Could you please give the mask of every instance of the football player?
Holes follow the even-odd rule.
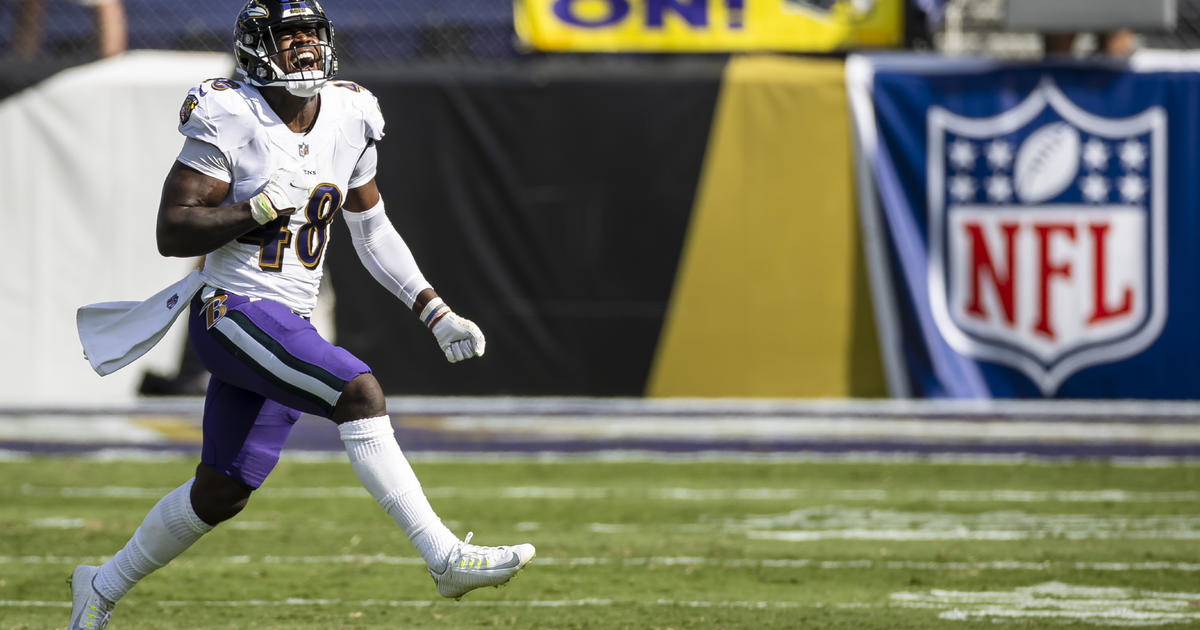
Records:
[[[205,400],[202,455],[195,476],[164,496],[149,512],[128,543],[102,566],[77,566],[70,578],[73,602],[69,629],[106,628],[114,604],[145,576],[168,563],[216,525],[238,514],[275,465],[290,429],[304,411],[335,421],[353,468],[362,484],[403,530],[426,563],[440,595],[456,598],[477,587],[503,584],[534,558],[533,545],[482,547],[457,538],[438,518],[396,441],[380,386],[364,362],[321,337],[307,319],[316,302],[332,222],[340,213],[347,222],[355,250],[374,278],[402,300],[431,332],[450,363],[482,356],[486,340],[477,325],[453,312],[426,281],[406,245],[387,218],[376,182],[376,144],[383,136],[384,121],[374,96],[356,83],[336,81],[337,62],[332,25],[316,0],[252,0],[242,8],[235,25],[236,78],[205,81],[188,92],[179,116],[185,143],[165,182],[158,215],[157,240],[161,255],[185,257],[204,256],[203,287],[191,301],[188,338],[212,376]]]

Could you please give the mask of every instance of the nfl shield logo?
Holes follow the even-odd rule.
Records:
[[[301,157],[307,156],[309,152],[309,145],[306,143],[300,143],[298,147],[298,152]]]
[[[168,310],[172,309],[177,305],[179,298],[178,294],[173,294],[167,301],[166,306]]]
[[[1022,371],[1047,395],[1052,395],[1067,377],[1087,366],[1119,360],[1142,351],[1160,334],[1166,317],[1166,114],[1156,106],[1128,119],[1107,119],[1080,109],[1047,79],[1015,108],[991,118],[967,118],[935,106],[928,111],[929,292],[933,316],[941,335],[961,354],[1006,365]]]

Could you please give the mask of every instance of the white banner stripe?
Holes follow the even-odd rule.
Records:
[[[678,398],[666,399],[607,397],[599,398],[577,397],[457,396],[387,396],[388,407],[419,416],[465,415],[561,415],[565,416],[656,415],[686,421],[688,417],[709,415],[823,417],[874,417],[979,419],[993,421],[1036,418],[1048,421],[1065,418],[1077,421],[1110,421],[1114,418],[1133,420],[1157,417],[1184,423],[1200,424],[1200,400],[1128,400],[958,399],[838,399]],[[74,413],[83,409],[107,414],[146,413],[161,415],[197,415],[203,411],[203,397],[142,398],[125,405],[100,405],[89,408],[71,407],[55,408],[44,405],[12,404],[0,405],[0,415],[22,415],[30,413]]]
[[[1144,421],[1127,422],[1008,420],[1001,422],[983,422],[953,419],[862,418],[855,417],[707,416],[666,419],[654,416],[597,416],[551,417],[534,415],[480,416],[443,417],[438,426],[444,430],[465,433],[492,432],[532,435],[543,439],[555,437],[585,440],[614,439],[663,439],[776,441],[813,439],[864,442],[897,442],[912,441],[924,444],[1015,444],[1048,443],[1078,445],[1121,443],[1152,444],[1177,446],[1200,443],[1200,424]]]

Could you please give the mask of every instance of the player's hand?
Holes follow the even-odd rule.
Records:
[[[290,216],[299,208],[307,205],[310,193],[310,187],[306,179],[299,175],[300,168],[291,169],[284,167],[276,170],[260,193],[250,200],[251,211],[254,218],[260,225],[271,221],[280,216]]]
[[[449,362],[454,363],[474,357],[483,355],[485,350],[485,339],[483,333],[475,323],[452,312],[448,312],[433,323],[431,329],[439,345]]]

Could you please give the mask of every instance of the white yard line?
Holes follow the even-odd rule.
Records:
[[[1067,538],[1071,540],[1200,540],[1200,531],[1083,532],[1068,534],[1046,531],[1029,532],[1004,530],[949,531],[878,530],[844,529],[838,530],[776,531],[766,532],[753,531],[746,534],[750,539],[786,542],[808,542],[838,540],[919,542],[924,541],[1017,541]]]
[[[1200,613],[1154,612],[1134,611],[1118,606],[1110,608],[1088,611],[1054,610],[1021,610],[996,607],[984,607],[967,611],[953,610],[942,612],[937,616],[941,619],[955,621],[988,621],[996,623],[1008,620],[1027,619],[1025,620],[1048,619],[1063,621],[1083,621],[1092,625],[1132,627],[1153,626],[1200,621]]]
[[[1053,538],[1069,540],[1101,540],[1118,539],[1141,540],[1200,540],[1200,514],[1135,516],[1119,515],[1033,513],[1010,509],[975,513],[910,511],[859,506],[825,505],[801,508],[789,512],[727,519],[724,523],[726,532],[745,532],[751,539],[796,542],[827,540],[887,540],[910,541],[955,540],[1023,540]]]
[[[568,487],[521,486],[495,489],[448,487],[426,489],[432,499],[468,499],[497,498],[563,501],[594,500],[664,500],[710,502],[737,500],[811,501],[815,504],[788,511],[720,519],[709,517],[694,523],[677,524],[673,529],[683,533],[717,532],[744,535],[750,539],[798,543],[835,540],[908,541],[1014,541],[1054,539],[1069,540],[1200,540],[1200,513],[1137,516],[1117,514],[1061,513],[1028,512],[1010,508],[992,509],[986,512],[906,511],[863,505],[828,503],[834,499],[855,502],[941,500],[947,502],[978,502],[990,505],[1006,502],[1044,505],[1062,501],[1068,503],[1196,503],[1196,492],[1130,492],[1112,489],[1093,491],[1037,491],[1015,490],[975,491],[928,490],[893,493],[880,489],[795,490],[768,488],[739,489]],[[170,489],[117,486],[55,488],[23,483],[18,489],[22,495],[87,500],[98,498],[156,500]],[[359,486],[342,486],[325,488],[267,488],[258,492],[263,499],[315,500],[346,499],[370,501],[368,494]],[[594,535],[620,535],[641,531],[647,526],[639,523],[592,523],[579,524]],[[74,514],[60,514],[29,520],[32,527],[69,529],[84,527],[84,521]],[[234,527],[242,529],[268,529],[271,525],[239,520]]]
[[[356,607],[422,608],[436,606],[459,607],[552,608],[577,607],[640,606],[653,606],[703,608],[734,608],[759,609],[813,607],[819,608],[824,606],[818,603],[810,604],[786,601],[679,600],[662,599],[651,601],[638,601],[605,599],[494,601],[466,600],[456,602],[425,600],[358,600],[289,598],[280,600],[169,600],[153,602],[154,605],[169,607],[214,607],[237,608],[266,607],[317,607],[338,605]],[[0,607],[38,607],[71,608],[71,602],[27,600],[0,600]]]
[[[892,602],[899,607],[940,610],[938,617],[944,620],[997,622],[1016,619],[1051,619],[1084,621],[1106,625],[1140,626],[1163,625],[1167,623],[1189,623],[1200,620],[1200,611],[1195,611],[1195,602],[1200,601],[1200,593],[1157,592],[1117,587],[1097,587],[1048,582],[1042,584],[1005,591],[953,591],[938,589],[922,592],[898,592],[891,595]]]
[[[1064,621],[1085,621],[1093,624],[1127,626],[1151,626],[1172,623],[1190,623],[1200,620],[1200,612],[1187,611],[1190,601],[1160,598],[1150,595],[1116,599],[1081,596],[1071,599],[1030,595],[1019,590],[1016,596],[1000,601],[985,594],[978,598],[967,593],[950,601],[926,601],[905,593],[893,594],[892,603],[844,602],[747,601],[741,600],[681,600],[661,599],[650,601],[639,601],[596,598],[565,600],[510,600],[488,601],[470,600],[454,602],[425,600],[359,600],[290,598],[277,600],[167,600],[152,603],[161,607],[264,608],[346,606],[356,608],[420,608],[443,607],[498,608],[578,608],[618,606],[696,608],[731,608],[753,610],[813,608],[864,609],[893,607],[917,609],[940,610],[938,618],[950,621],[1000,621],[1016,619],[1046,619]],[[70,608],[71,603],[66,601],[23,600],[0,600],[0,608]],[[1188,594],[1193,598],[1200,598],[1200,594]]]
[[[1106,489],[1087,491],[1056,490],[1050,491],[1008,490],[998,489],[977,491],[947,490],[935,490],[935,500],[949,502],[1035,502],[1039,503],[1052,502],[1156,503],[1165,502],[1200,502],[1200,491],[1152,492],[1139,492],[1114,489]]]
[[[1188,573],[1200,573],[1200,563],[1166,562],[1066,562],[1002,560],[979,562],[884,561],[872,559],[830,560],[806,558],[778,558],[721,560],[699,557],[654,556],[622,558],[600,557],[584,557],[566,558],[540,557],[534,562],[540,567],[582,568],[595,566],[664,567],[765,568],[785,569],[858,570],[873,569],[943,571],[1023,571],[1042,572],[1070,570],[1110,572],[1146,571],[1151,572],[1173,571]],[[274,556],[186,556],[173,562],[177,566],[260,564],[285,565],[369,565],[424,566],[424,561],[416,556],[372,555]],[[98,564],[109,560],[106,556],[65,557],[61,556],[0,556],[0,565],[47,565],[74,566],[80,564]]]
[[[1053,582],[1006,592],[979,592],[934,590],[921,593],[893,593],[888,604],[861,602],[822,602],[662,599],[641,601],[598,598],[558,600],[445,601],[417,600],[357,600],[327,599],[169,600],[152,603],[164,607],[272,608],[344,606],[358,608],[426,608],[436,606],[486,608],[576,608],[617,606],[707,608],[731,608],[753,610],[813,608],[864,609],[893,607],[937,611],[938,618],[950,621],[999,621],[1017,619],[1040,619],[1085,621],[1104,625],[1149,626],[1170,623],[1190,623],[1200,620],[1200,611],[1192,611],[1194,601],[1200,600],[1200,594],[1141,592],[1121,588],[1073,586]],[[70,608],[70,602],[35,600],[0,600],[0,608]]]

